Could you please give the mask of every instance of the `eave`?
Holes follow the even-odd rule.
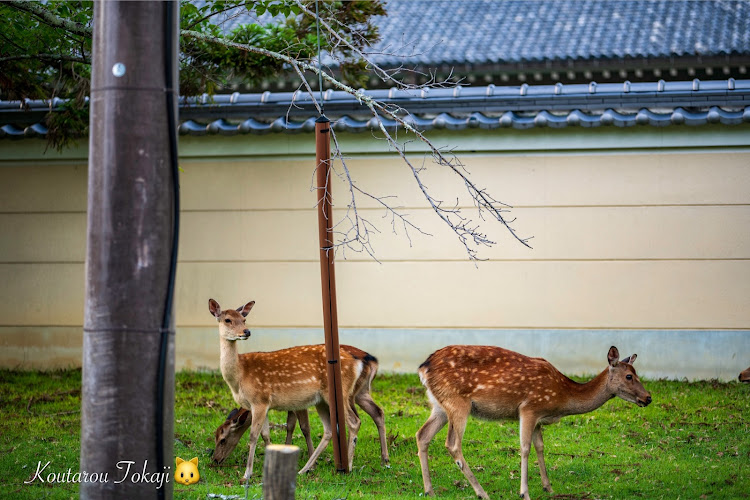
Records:
[[[396,89],[363,91],[363,95],[379,101],[395,109],[409,110],[409,119],[420,130],[440,129],[461,130],[473,128],[492,129],[511,128],[521,130],[539,127],[593,127],[606,126],[627,127],[637,125],[656,126],[681,125],[694,126],[710,124],[737,125],[750,122],[750,80],[729,80],[701,81],[696,79],[691,81],[605,84],[541,85],[461,87],[443,89],[401,90]],[[318,114],[311,95],[301,92],[265,92],[261,94],[208,95],[181,99],[179,132],[184,135],[226,135],[312,132]],[[0,102],[0,138],[44,137],[47,128],[42,124],[43,117],[63,101]],[[326,115],[331,119],[335,130],[354,132],[373,130],[377,126],[368,109],[346,91],[324,91],[322,102]],[[395,128],[398,123],[383,116],[385,126]]]

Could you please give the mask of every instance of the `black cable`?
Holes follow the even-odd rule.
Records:
[[[156,413],[155,417],[156,429],[157,461],[157,473],[163,473],[165,465],[164,446],[164,400],[167,357],[169,346],[169,335],[171,331],[173,302],[177,262],[180,214],[179,177],[176,117],[177,112],[175,95],[177,91],[173,75],[173,65],[176,63],[172,54],[175,48],[173,43],[174,31],[173,19],[176,0],[169,0],[164,3],[165,12],[164,16],[165,80],[165,88],[169,150],[173,192],[173,223],[171,257],[162,323],[157,380]],[[160,487],[158,496],[161,500],[165,497],[165,489]]]

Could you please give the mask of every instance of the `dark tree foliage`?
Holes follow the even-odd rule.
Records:
[[[4,21],[0,34],[0,99],[10,100],[62,98],[67,101],[47,115],[48,141],[59,150],[87,134],[88,112],[86,97],[89,93],[92,37],[93,2],[51,0],[45,3],[14,1],[0,3],[0,18]],[[181,2],[181,28],[244,45],[262,48],[301,61],[309,61],[317,55],[318,41],[315,20],[302,14],[299,4],[291,0],[213,1]],[[212,94],[231,84],[257,84],[289,70],[284,60],[194,38],[182,38],[180,48],[180,95]],[[342,82],[361,88],[367,83],[366,65],[351,48],[362,49],[378,40],[378,30],[371,21],[373,16],[386,14],[381,0],[336,1],[319,0],[319,16],[337,29],[339,35],[349,43],[344,45],[321,32],[320,46],[336,61]],[[228,30],[226,26],[241,15],[251,21]],[[307,0],[301,4],[311,10],[315,10],[315,1]]]

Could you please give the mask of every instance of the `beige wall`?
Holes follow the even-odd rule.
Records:
[[[429,352],[450,342],[500,343],[533,355],[543,355],[569,372],[590,373],[602,368],[608,346],[617,341],[622,352],[638,352],[641,369],[652,376],[733,378],[750,363],[750,170],[749,128],[744,127],[745,146],[731,127],[724,145],[714,129],[682,128],[680,134],[654,136],[656,128],[629,134],[628,148],[600,147],[621,131],[582,138],[580,131],[529,131],[523,139],[537,138],[536,149],[503,146],[512,138],[475,132],[440,137],[455,144],[473,179],[500,200],[514,205],[515,228],[535,249],[524,248],[497,224],[484,226],[498,245],[479,254],[490,261],[472,264],[452,233],[426,206],[403,164],[391,155],[374,153],[373,141],[358,135],[341,139],[352,148],[348,165],[359,186],[376,195],[393,195],[414,223],[433,236],[393,234],[389,220],[371,200],[362,199],[359,213],[378,225],[382,233],[373,239],[378,263],[364,254],[348,252],[336,265],[342,341],[359,344],[380,358],[386,370],[413,371]],[[233,308],[250,299],[258,301],[250,319],[255,335],[245,348],[267,349],[322,340],[315,197],[310,187],[314,164],[304,141],[311,135],[187,139],[181,145],[182,232],[177,289],[177,367],[218,366],[215,326],[205,304],[210,296]],[[86,222],[86,165],[84,149],[54,161],[34,159],[33,141],[0,142],[0,153],[10,151],[0,167],[0,366],[29,368],[80,365]],[[434,195],[472,209],[454,176],[430,167],[425,178]],[[336,203],[346,206],[343,184],[334,186]]]

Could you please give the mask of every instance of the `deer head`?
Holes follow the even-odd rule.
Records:
[[[219,333],[221,338],[229,341],[244,340],[250,337],[251,333],[246,327],[246,321],[245,319],[256,302],[254,301],[249,302],[243,306],[235,310],[231,309],[226,310],[222,310],[220,305],[213,299],[209,299],[209,310],[219,323]]]
[[[642,407],[648,406],[652,401],[650,393],[645,389],[635,371],[633,364],[637,357],[636,353],[620,361],[617,347],[612,346],[608,352],[609,371],[608,386],[614,395]]]
[[[215,463],[219,463],[223,462],[236,446],[245,430],[251,423],[250,412],[244,409],[233,409],[227,417],[224,423],[215,431],[215,448],[213,452],[212,458]]]

